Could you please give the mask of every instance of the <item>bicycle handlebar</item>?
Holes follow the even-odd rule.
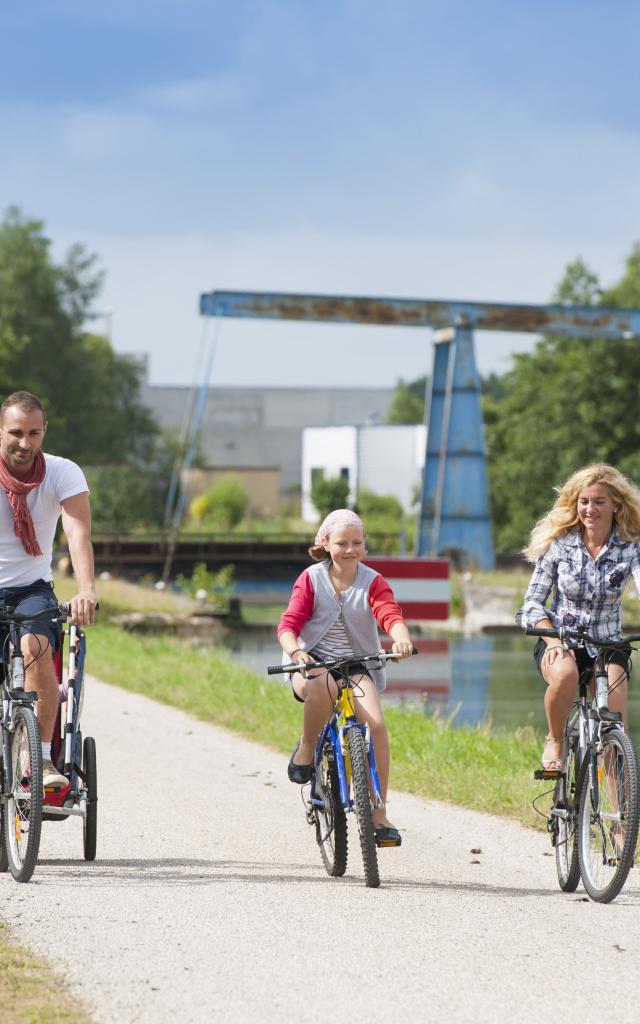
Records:
[[[334,659],[322,661],[304,662],[297,661],[287,665],[273,665],[267,667],[267,675],[281,674],[315,668],[341,669],[350,663],[367,663],[373,661],[385,662],[392,660],[398,660],[399,656],[392,652],[386,652],[382,650],[373,654]],[[414,645],[412,655],[419,653]]]
[[[51,621],[61,622],[66,622],[69,617],[71,606],[70,602],[64,602],[57,605],[26,613],[16,615],[14,606],[6,605],[0,605],[0,624],[8,624],[12,622],[17,624],[21,624],[36,618],[43,617],[48,614],[51,615]]]
[[[562,640],[568,640],[582,646],[588,643],[595,647],[610,649],[626,647],[632,643],[640,641],[640,635],[631,635],[615,640],[599,640],[580,630],[572,630],[566,627],[558,629],[546,627],[544,628],[528,627],[524,630],[526,635],[555,638]]]

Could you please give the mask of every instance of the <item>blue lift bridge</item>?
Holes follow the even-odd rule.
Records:
[[[474,330],[542,333],[585,339],[640,339],[640,310],[554,305],[501,304],[455,301],[281,293],[215,291],[201,295],[200,311],[203,316],[325,321],[338,323],[390,325],[435,329],[435,341],[428,418],[427,444],[416,554],[420,556],[451,555],[463,563],[493,569],[494,561],[485,447],[480,396],[480,382],[474,355]]]

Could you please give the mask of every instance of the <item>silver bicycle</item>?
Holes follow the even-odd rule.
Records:
[[[607,670],[607,652],[622,651],[629,657],[634,642],[640,641],[640,636],[628,636],[616,641],[601,641],[589,636],[583,630],[530,628],[525,631],[530,635],[558,638],[567,648],[576,649],[588,646],[597,650],[595,669],[595,696],[591,697],[591,685],[594,681],[594,670],[590,667],[580,674],[577,700],[567,722],[563,739],[563,772],[539,770],[534,773],[537,779],[555,779],[553,802],[547,822],[556,856],[556,866],[560,888],[567,893],[575,891],[581,878],[587,894],[595,901],[605,903],[612,901],[620,892],[634,863],[640,818],[639,768],[636,751],[622,724],[620,713],[609,711],[609,682]],[[629,675],[621,668],[621,676]]]

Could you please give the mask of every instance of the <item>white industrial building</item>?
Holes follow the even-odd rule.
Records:
[[[414,509],[416,489],[421,487],[426,447],[426,425],[381,425],[306,427],[302,433],[302,518],[311,522],[318,517],[311,500],[311,490],[316,474],[321,473],[328,478],[343,476],[349,481],[349,506],[356,502],[358,490],[365,489],[379,495],[393,495],[407,513]]]

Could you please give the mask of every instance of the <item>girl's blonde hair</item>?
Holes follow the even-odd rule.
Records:
[[[565,534],[580,522],[577,512],[577,503],[580,492],[585,488],[597,484],[606,485],[615,504],[614,518],[621,540],[634,541],[640,539],[640,491],[634,483],[612,466],[601,463],[582,468],[569,477],[560,488],[556,488],[557,498],[548,513],[538,521],[532,531],[527,547],[522,552],[529,561],[535,562],[554,540]]]

